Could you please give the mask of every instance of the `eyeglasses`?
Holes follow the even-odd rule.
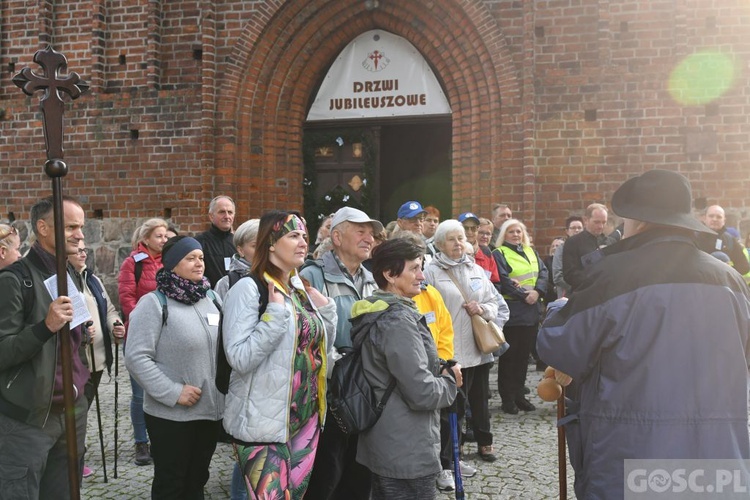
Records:
[[[77,249],[77,254],[87,254],[91,252],[91,250],[87,248],[79,248],[81,249]]]
[[[477,232],[478,230],[478,226],[475,226],[465,225],[464,228],[466,232]]]
[[[414,223],[424,223],[426,219],[426,217],[424,216],[419,216],[415,217],[406,219]]]
[[[478,236],[485,237],[491,237],[492,233],[488,231],[479,231],[478,234]]]

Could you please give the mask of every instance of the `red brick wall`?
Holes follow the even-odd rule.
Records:
[[[162,216],[167,208],[183,231],[203,228],[207,203],[217,192],[228,193],[238,201],[240,220],[274,207],[301,207],[302,128],[307,108],[328,65],[348,41],[367,29],[384,28],[411,41],[432,65],[453,108],[453,166],[454,212],[470,209],[487,215],[492,202],[507,201],[530,224],[540,245],[548,244],[569,212],[580,210],[591,201],[608,201],[617,185],[629,176],[657,166],[678,170],[693,180],[696,196],[723,203],[735,215],[747,217],[745,197],[750,181],[746,163],[750,146],[750,86],[748,80],[750,7],[745,0],[633,0],[552,0],[518,1],[476,0],[386,1],[370,12],[361,0],[156,1],[142,0],[65,2],[0,0],[0,181],[5,201],[1,219],[9,212],[25,218],[33,201],[49,192],[42,170],[44,156],[37,97],[27,98],[10,82],[13,74],[30,63],[41,42],[49,41],[68,57],[69,68],[93,84],[91,92],[66,108],[66,158],[71,170],[64,187],[107,218]],[[682,58],[702,48],[716,48],[732,54],[739,66],[736,84],[714,104],[686,107],[675,102],[665,88],[671,70]]]

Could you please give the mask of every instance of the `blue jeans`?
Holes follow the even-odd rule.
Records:
[[[143,407],[144,395],[144,391],[131,375],[130,379],[132,394],[130,405],[130,413],[134,434],[134,439],[136,443],[149,443],[145,420],[145,416]],[[123,354],[125,353],[127,341],[123,345]]]
[[[246,482],[245,478],[240,468],[239,463],[235,460],[232,478],[230,498],[232,500],[247,500],[248,496]]]
[[[143,390],[131,375],[130,379],[132,391],[132,398],[130,404],[130,414],[134,432],[134,438],[136,443],[148,443],[148,438],[143,407],[144,394]]]

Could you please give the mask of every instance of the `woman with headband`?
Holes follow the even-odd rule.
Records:
[[[303,498],[311,474],[321,428],[326,414],[326,376],[328,357],[335,339],[336,311],[335,303],[301,280],[297,271],[305,260],[308,248],[306,226],[296,213],[273,211],[262,216],[251,271],[252,279],[240,279],[228,292],[224,309],[223,331],[225,353],[233,369],[226,399],[224,426],[233,439],[238,458],[251,498]]]

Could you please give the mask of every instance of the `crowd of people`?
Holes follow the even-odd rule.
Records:
[[[608,207],[598,202],[567,218],[559,236],[540,254],[527,225],[507,204],[496,204],[486,218],[468,211],[442,221],[439,209],[409,200],[400,207],[393,222],[386,225],[354,207],[344,207],[322,220],[313,245],[304,216],[294,211],[270,211],[235,228],[235,204],[227,195],[214,197],[208,208],[210,228],[194,237],[182,234],[162,218],[147,219],[132,235],[132,252],[123,260],[118,276],[121,317],[99,278],[86,265],[83,206],[73,198],[64,198],[63,219],[69,274],[76,288],[67,296],[52,298],[43,283],[56,272],[52,199],[41,200],[30,210],[34,242],[24,258],[20,253],[21,240],[14,225],[0,225],[0,390],[1,498],[66,498],[68,486],[63,395],[58,330],[86,308],[92,319],[70,329],[78,453],[82,478],[92,473],[85,463],[86,415],[104,371],[111,371],[114,352],[122,346],[132,388],[130,411],[136,465],[153,465],[152,499],[201,499],[218,440],[231,441],[235,458],[231,499],[435,499],[437,490],[455,490],[455,469],[467,480],[477,472],[465,457],[464,442],[475,442],[478,460],[497,461],[490,415],[490,368],[497,362],[497,388],[505,414],[534,411],[526,381],[529,364],[572,376],[570,414],[577,416],[569,431],[578,498],[622,497],[622,459],[658,457],[660,449],[682,458],[750,458],[747,424],[747,370],[750,305],[750,260],[735,228],[727,228],[724,211],[718,204],[707,208],[702,223],[692,216],[689,185],[679,174],[652,172],[625,183],[612,200],[612,210],[624,219],[619,226],[612,225]],[[669,373],[657,345],[689,365],[717,344],[732,370],[743,371],[726,391],[717,390],[727,379],[690,377],[707,392],[718,392],[691,423],[691,432],[711,434],[710,452],[698,439],[683,447],[661,437],[662,419],[681,418],[688,406],[659,404],[659,394],[669,390]],[[359,348],[365,377],[379,398],[389,394],[377,424],[355,436],[341,430],[327,404],[327,383],[340,351]],[[472,316],[502,327],[510,348],[486,354],[476,344]],[[689,310],[710,295],[718,313],[671,319],[678,299]],[[621,415],[641,411],[653,417],[636,440]],[[594,455],[601,431],[613,427],[619,447]],[[224,353],[231,371],[226,392],[216,385],[219,354]],[[455,463],[448,412],[456,412],[459,429],[459,463]],[[723,313],[724,332],[715,340],[710,320]],[[667,271],[686,262],[699,267],[676,278]],[[649,370],[634,372],[649,361],[663,368],[658,383]],[[646,309],[661,302],[666,313],[647,312],[634,319],[632,310]],[[660,206],[642,193],[650,189],[663,198]],[[624,333],[636,329],[644,338],[636,342]],[[659,285],[669,286],[670,297],[658,296]],[[629,265],[641,252],[640,271]],[[680,284],[700,284],[705,294]],[[608,275],[616,261],[617,281]],[[610,392],[602,395],[602,377]]]

